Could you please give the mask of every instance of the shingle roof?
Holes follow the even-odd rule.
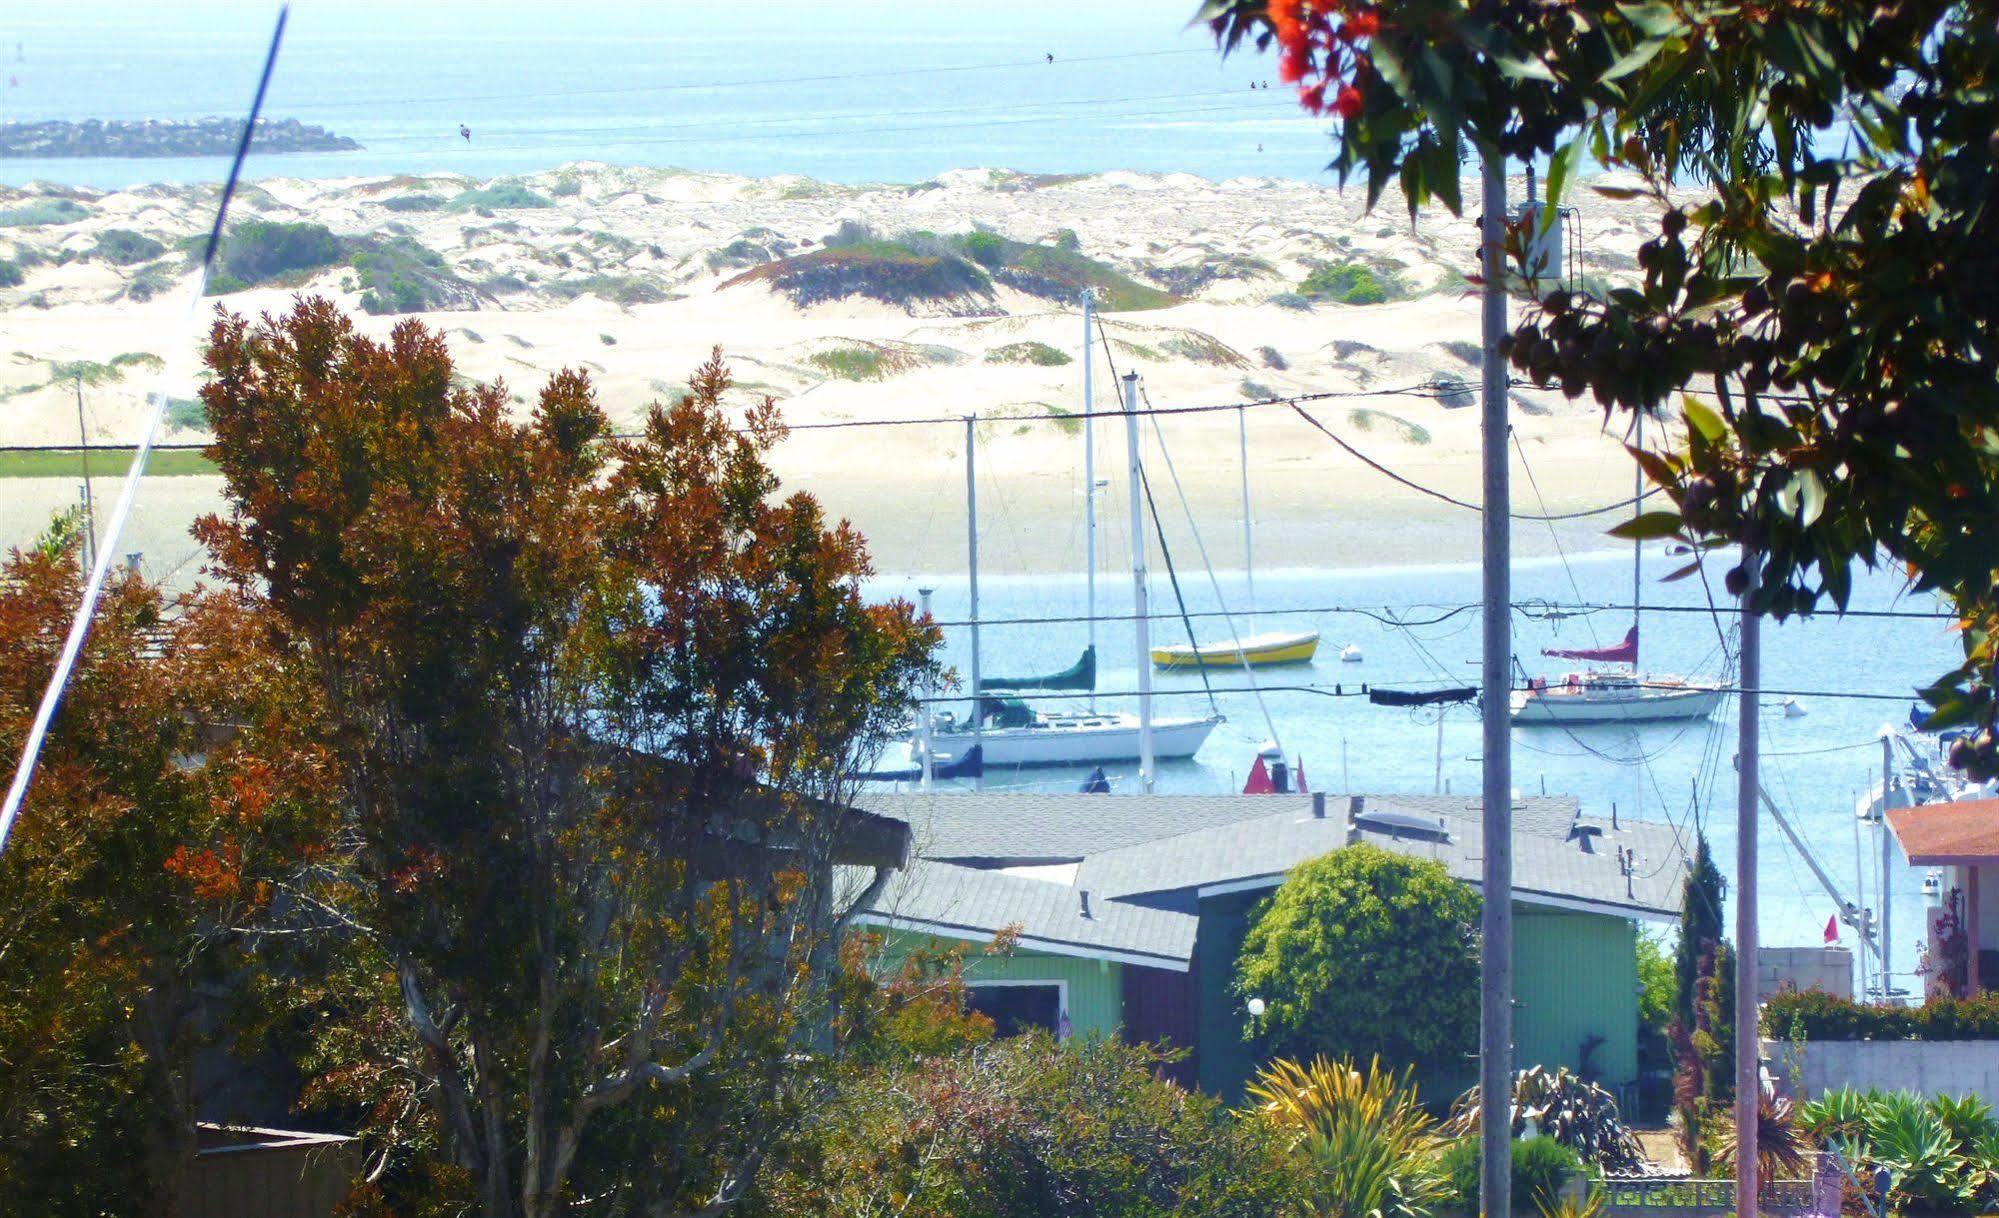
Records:
[[[1295,801],[1309,813],[1310,796],[1266,796],[1253,799],[1232,795],[1081,796],[1073,793],[987,793],[962,791],[921,793],[864,792],[853,801],[860,808],[907,822],[912,828],[916,854],[929,859],[975,859],[983,862],[1051,860],[1078,860],[1095,853],[1207,826],[1230,824],[1269,815],[1273,800]]]
[[[1195,917],[1092,896],[1088,917],[1084,916],[1081,891],[1069,884],[920,859],[900,872],[862,921],[970,939],[988,938],[1004,928],[1017,928],[1024,948],[1067,954],[1124,958],[1126,962],[1185,971],[1193,952],[1197,922]]]
[[[1293,867],[1358,840],[1442,864],[1457,878],[1477,885],[1482,867],[1481,801],[1469,797],[1402,795],[1360,797],[1356,822],[1354,796],[1325,796],[1323,818],[1313,817],[1313,796],[1127,796],[958,792],[954,793],[866,795],[859,802],[869,811],[909,822],[920,861],[899,878],[875,908],[880,916],[971,937],[983,937],[1012,924],[1056,951],[1170,958],[1183,968],[1193,949],[1192,896],[1205,887],[1278,880]],[[1671,917],[1677,910],[1687,857],[1669,825],[1582,817],[1573,796],[1535,796],[1519,799],[1514,808],[1514,888],[1527,903],[1587,906],[1634,917]],[[992,868],[1058,860],[1080,862],[1072,883],[1010,875]],[[1093,918],[1080,917],[1083,892],[1091,893]],[[1423,824],[1441,826],[1441,832],[1417,832]]]

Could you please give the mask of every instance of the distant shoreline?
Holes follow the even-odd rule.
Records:
[[[214,117],[189,120],[43,120],[0,124],[0,159],[140,159],[193,158],[233,155],[242,133],[241,119]],[[296,119],[262,119],[251,148],[258,154],[276,154],[361,151],[362,144],[315,124],[305,124]]]

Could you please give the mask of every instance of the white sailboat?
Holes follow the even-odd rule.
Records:
[[[1512,692],[1509,717],[1515,726],[1641,723],[1707,718],[1719,704],[1723,694],[1719,688],[1670,675],[1641,675],[1639,665],[1639,610],[1642,585],[1640,548],[1634,542],[1632,592],[1634,621],[1622,643],[1609,647],[1578,649],[1545,649],[1543,655],[1615,666],[1609,669],[1589,669],[1570,673],[1557,680],[1531,679],[1527,688]],[[1634,503],[1642,491],[1642,480],[1634,474]],[[1642,444],[1642,418],[1639,414],[1637,443]]]
[[[972,688],[977,692],[972,713],[962,719],[946,713],[931,721],[930,746],[937,764],[947,764],[975,745],[982,748],[986,767],[1021,767],[1139,761],[1141,786],[1150,791],[1155,760],[1191,757],[1220,721],[1220,717],[1155,717],[1151,715],[1145,566],[1134,414],[1128,417],[1131,482],[1133,564],[1140,712],[1098,711],[1093,694],[1085,711],[1037,711],[1019,698],[989,695],[979,676],[977,513],[971,427],[967,427],[967,496],[971,599]],[[1084,325],[1086,535],[1090,631],[1087,655],[1094,671],[1095,635],[1095,511],[1094,426],[1091,380],[1092,296],[1083,296]]]

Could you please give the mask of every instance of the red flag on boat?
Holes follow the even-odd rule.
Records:
[[[1243,795],[1275,794],[1275,788],[1263,757],[1258,755],[1243,790]]]
[[[1549,657],[1608,663],[1636,664],[1638,648],[1638,627],[1634,624],[1620,644],[1611,647],[1580,649],[1544,649],[1543,654]]]
[[[1828,918],[1824,933],[1824,940],[1826,944],[1831,945],[1837,943],[1839,938],[1836,915]]]
[[[1296,788],[1298,793],[1309,793],[1306,776],[1301,757],[1296,765]]]

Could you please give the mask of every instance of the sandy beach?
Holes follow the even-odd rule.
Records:
[[[1362,451],[1413,480],[1462,499],[1477,500],[1476,307],[1461,277],[1475,265],[1472,222],[1428,215],[1414,228],[1393,192],[1370,214],[1361,195],[1299,182],[1120,173],[1042,178],[966,169],[920,185],[838,186],[813,181],[580,165],[506,181],[534,205],[411,210],[388,203],[413,194],[446,201],[494,186],[450,177],[261,182],[240,198],[234,219],[323,224],[333,232],[420,244],[462,290],[453,307],[409,314],[445,332],[466,377],[503,381],[524,405],[554,369],[583,367],[616,421],[627,425],[719,344],[738,376],[738,405],[769,393],[792,425],[976,416],[983,565],[994,571],[1072,570],[1082,564],[1082,420],[1033,418],[1084,410],[1077,303],[1000,284],[984,296],[896,304],[860,295],[803,303],[764,275],[827,245],[836,232],[963,234],[984,230],[1018,243],[1068,248],[1170,298],[1103,314],[1118,371],[1137,371],[1155,407],[1221,404],[1297,394],[1341,393],[1303,408]],[[192,398],[200,324],[189,316],[186,258],[170,251],[209,222],[212,188],[159,186],[106,194],[53,187],[0,193],[0,212],[71,198],[82,218],[0,227],[0,257],[24,266],[23,282],[0,292],[0,445],[76,443],[78,375],[91,444],[131,444],[151,389]],[[1477,514],[1399,487],[1346,454],[1286,405],[1263,405],[1246,413],[1259,566],[1318,568],[1463,561],[1477,552]],[[776,458],[789,486],[810,491],[868,534],[883,571],[943,573],[964,568],[964,426],[948,424],[795,431]],[[1571,512],[1629,496],[1631,465],[1589,401],[1516,389],[1515,510]],[[1216,567],[1240,567],[1242,544],[1236,410],[1144,423],[1147,465],[1178,563],[1198,562],[1160,440]],[[220,503],[215,477],[148,478],[124,549],[146,552],[149,569],[197,570],[186,522]],[[1584,275],[1624,282],[1651,224],[1646,204],[1609,201],[1583,188],[1572,197],[1588,242]],[[408,315],[367,315],[355,269],[337,266],[202,302],[241,312],[282,310],[298,291],[332,296],[377,334]],[[0,478],[0,541],[18,545],[79,494],[76,478]],[[1124,424],[1100,418],[1096,435],[1105,564],[1119,565],[1127,533]],[[1363,266],[1391,288],[1384,303],[1306,302],[1298,287],[1325,266]],[[1613,515],[1561,524],[1517,523],[1517,553],[1600,548]],[[107,232],[145,234],[164,249],[152,260],[120,265],[106,256]],[[1095,408],[1116,409],[1115,387],[1098,353]],[[199,443],[206,434],[183,414],[168,442]],[[117,488],[96,480],[101,505]]]

